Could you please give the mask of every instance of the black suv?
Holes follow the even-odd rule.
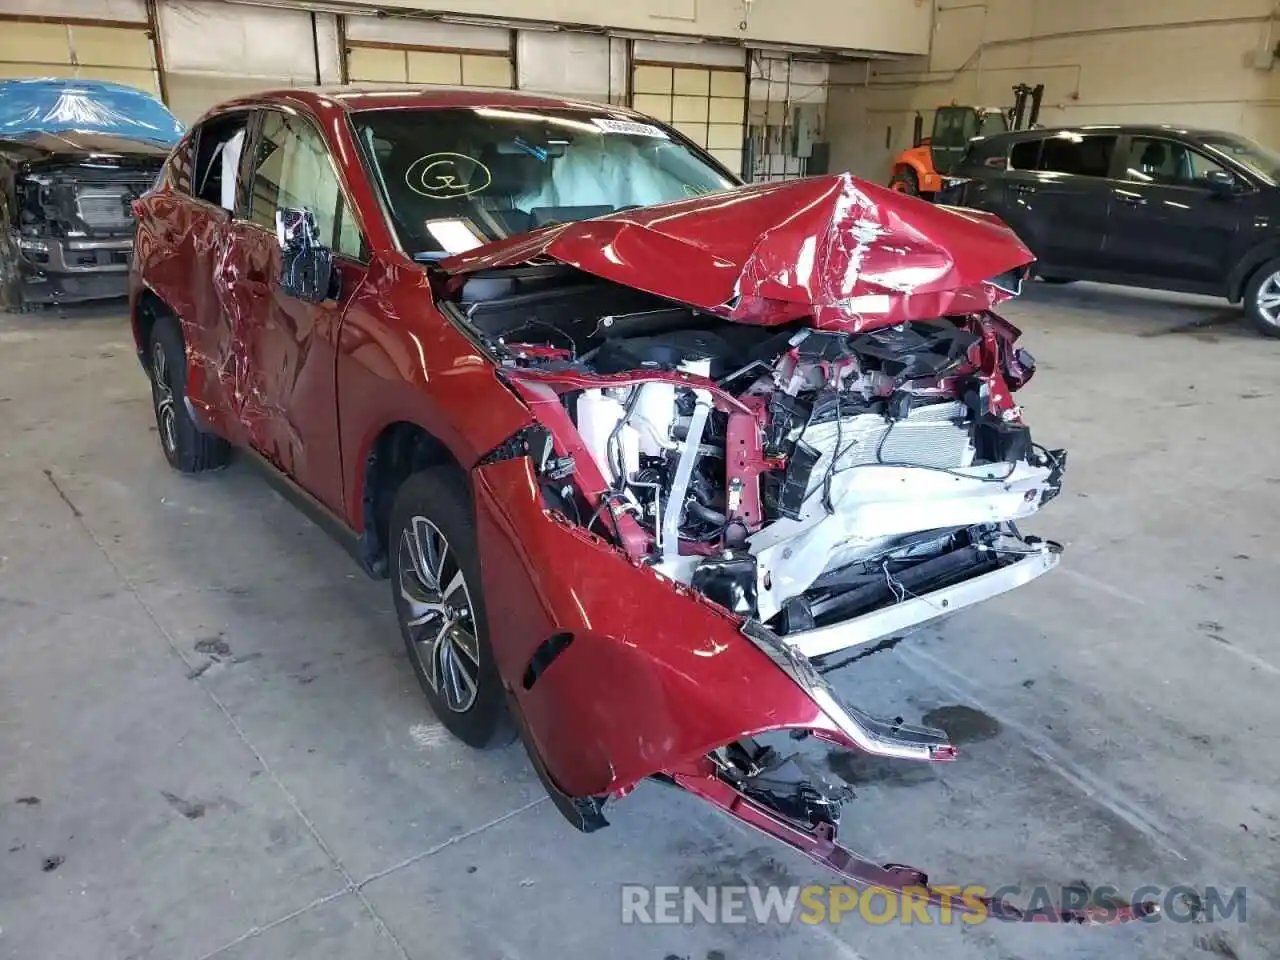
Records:
[[[1248,315],[1263,334],[1280,338],[1280,156],[1235,134],[1157,126],[1089,126],[1019,131],[976,139],[951,173],[938,201],[993,212],[1011,226],[1038,257],[1037,272],[1046,280],[1062,282],[1080,279],[1222,296],[1244,304]]]

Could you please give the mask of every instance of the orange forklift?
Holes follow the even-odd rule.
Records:
[[[940,106],[935,113],[932,137],[923,137],[923,115],[916,113],[912,147],[904,151],[895,159],[889,186],[896,191],[931,199],[943,186],[944,177],[964,155],[972,138],[1031,128],[1037,123],[1044,92],[1044,85],[1017,84],[1013,89],[1015,100],[1011,109],[958,105]]]

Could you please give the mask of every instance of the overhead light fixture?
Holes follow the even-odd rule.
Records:
[[[373,12],[356,8],[348,4],[340,3],[308,2],[308,0],[299,0],[299,2],[288,2],[288,0],[227,0],[227,2],[245,6],[319,13],[358,15]]]
[[[494,18],[475,16],[448,14],[442,14],[434,18],[439,22],[456,25],[495,28],[507,30],[516,29],[540,32],[557,32],[562,28],[556,24],[541,22],[527,22],[515,23],[511,21]]]
[[[702,37],[675,34],[674,35],[626,31],[608,31],[609,36],[623,39],[693,45],[705,43]]]
[[[793,45],[777,44],[761,42],[745,41],[743,45],[748,49],[764,52],[817,55],[822,53],[821,48]]]

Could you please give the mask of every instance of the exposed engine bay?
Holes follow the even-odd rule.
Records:
[[[554,440],[541,474],[545,503],[678,584],[686,585],[743,618],[757,620],[808,657],[820,656],[881,638],[1026,582],[1056,564],[1058,547],[1021,535],[1015,525],[1058,494],[1067,453],[1035,444],[1011,395],[1035,373],[1033,357],[1015,345],[1019,331],[992,313],[945,317],[853,334],[800,326],[764,327],[729,321],[555,264],[477,274],[460,289],[455,305],[498,358],[503,377],[527,400]]]
[[[46,135],[15,141],[0,141],[0,189],[6,196],[0,210],[9,215],[1,226],[12,240],[8,247],[17,258],[8,272],[21,285],[20,300],[29,303],[58,303],[116,295],[125,292],[136,223],[131,204],[152,187],[164,161],[164,148],[155,144],[132,144],[135,154],[107,152],[123,147],[117,139],[83,136],[84,142]],[[86,153],[101,142],[102,153]]]

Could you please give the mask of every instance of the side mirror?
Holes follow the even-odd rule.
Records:
[[[1214,194],[1224,197],[1229,197],[1244,192],[1245,187],[1234,175],[1224,170],[1209,170],[1203,176],[1202,181]]]
[[[281,289],[288,295],[308,303],[318,303],[330,298],[335,275],[331,251],[318,241],[318,232],[313,214],[309,210],[298,208],[287,208],[276,211],[277,238],[281,249]]]

